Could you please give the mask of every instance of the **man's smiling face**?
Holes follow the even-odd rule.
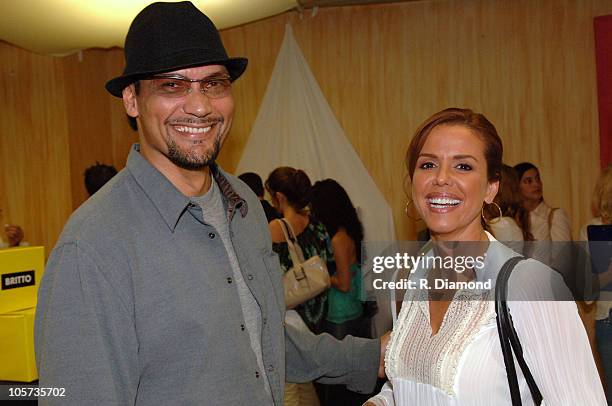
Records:
[[[234,103],[231,91],[221,97],[211,98],[200,91],[200,83],[192,83],[189,93],[178,97],[165,95],[158,87],[159,80],[140,80],[138,93],[134,84],[127,87],[123,94],[124,103],[128,115],[137,118],[140,135],[140,152],[156,167],[172,164],[183,169],[200,169],[214,162],[230,130],[234,111]],[[229,76],[225,67],[218,64],[178,70],[163,75],[189,79],[204,79],[225,78]]]

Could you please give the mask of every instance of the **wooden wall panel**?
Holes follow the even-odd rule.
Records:
[[[72,200],[73,209],[77,208],[87,197],[83,175],[86,168],[92,165],[97,161],[108,164],[112,162],[111,112],[107,93],[103,86],[106,81],[104,66],[106,51],[98,50],[92,50],[66,57],[62,60],[66,76],[65,87],[65,105],[68,118],[68,134],[70,149],[70,164],[72,176],[71,184],[73,193]]]
[[[110,106],[111,122],[110,132],[106,129],[112,138],[112,163],[118,170],[125,166],[130,148],[138,139],[138,134],[130,128],[127,122],[126,114],[121,99],[110,96],[106,92],[107,102]],[[124,57],[122,49],[108,50],[106,55],[105,78],[108,80],[122,74],[124,67]]]
[[[71,200],[69,154],[63,86],[64,74],[60,59],[42,57],[4,43],[0,42],[0,135],[0,208],[4,209],[4,218],[0,220],[3,224],[8,222],[21,225],[25,232],[27,241],[32,245],[44,245],[48,248],[53,246],[71,211]]]
[[[326,97],[352,144],[393,208],[398,237],[411,239],[418,226],[404,217],[402,209],[407,197],[403,185],[406,173],[403,162],[405,150],[414,131],[423,120],[440,109],[451,106],[468,107],[485,114],[496,126],[504,141],[506,162],[512,165],[527,159],[540,166],[545,186],[545,197],[551,205],[564,207],[572,215],[574,234],[590,216],[590,196],[598,171],[597,159],[599,155],[592,18],[612,11],[612,3],[604,0],[579,1],[571,0],[469,1],[424,1],[381,5],[318,9],[318,14],[292,12],[223,32],[223,37],[230,54],[249,56],[250,64],[245,75],[236,84],[237,115],[231,137],[219,161],[230,170],[237,164],[273,68],[286,22],[291,24],[298,42]]]
[[[103,88],[106,79],[122,71],[123,50],[90,50],[78,55],[61,58],[40,56],[0,41],[1,78],[0,126],[0,207],[4,212],[0,223],[12,222],[21,225],[30,244],[46,245],[48,254],[54,245],[69,215],[87,198],[83,177],[84,169],[98,161],[115,165],[119,170],[123,167],[131,144],[136,141],[138,135],[129,129],[120,100],[109,95]]]
[[[121,100],[110,95],[103,86],[111,78],[121,74],[123,67],[123,50],[115,49],[113,50],[89,50],[80,54],[76,54],[62,59],[66,77],[65,86],[67,115],[70,119],[68,120],[70,147],[70,161],[72,177],[72,205],[74,210],[88,198],[84,183],[84,171],[97,162],[113,165],[118,169],[124,167],[129,147],[137,138],[137,134],[129,129]]]

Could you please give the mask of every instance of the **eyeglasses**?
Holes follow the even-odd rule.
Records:
[[[225,76],[210,77],[202,79],[191,79],[179,76],[172,76],[156,75],[145,79],[151,81],[151,86],[153,93],[159,96],[171,98],[179,98],[190,94],[193,90],[191,83],[198,83],[200,91],[208,97],[212,99],[220,98],[228,96],[231,92],[231,77],[224,75]]]

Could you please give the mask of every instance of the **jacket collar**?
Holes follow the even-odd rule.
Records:
[[[140,154],[140,144],[134,144],[128,156],[126,168],[151,201],[169,228],[173,231],[182,215],[191,204],[190,198],[181,193],[170,181]],[[222,194],[230,223],[237,209],[244,218],[248,212],[247,202],[236,192],[223,172],[215,163],[210,166],[213,179],[219,187]]]

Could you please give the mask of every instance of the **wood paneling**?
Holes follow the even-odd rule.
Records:
[[[415,128],[432,113],[449,106],[465,106],[482,112],[494,122],[504,141],[506,162],[513,164],[526,159],[540,166],[545,185],[545,196],[551,205],[564,207],[572,216],[574,232],[590,217],[590,196],[598,170],[599,147],[596,100],[593,17],[612,13],[610,0],[481,0],[445,1],[441,0],[319,9],[317,14],[289,12],[221,33],[230,54],[247,56],[251,62],[244,76],[235,83],[236,113],[233,130],[218,161],[228,170],[233,170],[239,160],[268,83],[283,36],[285,23],[291,23],[297,40],[323,92],[354,147],[392,207],[399,238],[412,238],[417,226],[402,214],[406,199],[404,153]],[[0,42],[1,67],[0,144],[0,205],[4,210],[4,220],[22,224],[31,243],[52,247],[70,212],[84,201],[83,170],[96,161],[114,164],[118,169],[123,168],[129,147],[138,137],[127,125],[121,101],[107,94],[102,85],[123,70],[122,50],[90,50],[64,58],[43,57]]]
[[[435,112],[450,106],[468,107],[485,114],[496,126],[504,141],[506,162],[512,165],[528,159],[540,167],[545,186],[545,197],[551,205],[564,207],[572,215],[574,234],[590,216],[590,196],[598,170],[597,114],[593,33],[593,16],[612,13],[612,3],[608,1],[539,0],[505,1],[427,1],[365,6],[320,9],[317,14],[289,12],[276,17],[223,32],[223,38],[231,54],[248,56],[251,64],[244,77],[236,83],[237,116],[231,138],[220,160],[228,169],[235,167],[254,120],[282,40],[284,25],[289,23],[321,88],[352,144],[393,208],[398,237],[411,239],[418,226],[403,216],[405,171],[403,162],[405,150],[414,131],[422,121]]]
[[[48,254],[54,245],[68,217],[87,198],[83,178],[84,169],[98,161],[114,165],[119,169],[123,167],[129,147],[137,138],[127,125],[120,101],[107,94],[103,87],[106,80],[118,70],[116,60],[124,57],[121,50],[108,51],[94,50],[63,58],[40,56],[0,41],[0,88],[2,93],[0,109],[0,206],[4,211],[1,225],[8,222],[21,225],[30,244],[46,246]]]
[[[137,140],[137,134],[131,131],[127,123],[121,100],[109,95],[104,86],[109,79],[122,73],[123,65],[123,51],[118,49],[112,50],[89,50],[80,54],[76,54],[62,59],[66,75],[65,89],[69,131],[70,159],[72,178],[72,201],[74,210],[88,198],[84,183],[84,171],[97,162],[113,165],[120,170],[124,165],[130,145]]]
[[[0,118],[0,205],[4,212],[2,223],[13,223],[21,225],[25,231],[27,240],[32,244],[50,247],[54,244],[71,210],[70,161],[67,139],[68,135],[66,111],[64,104],[64,74],[61,60],[48,57],[42,57],[0,42],[0,87],[1,91]]]

